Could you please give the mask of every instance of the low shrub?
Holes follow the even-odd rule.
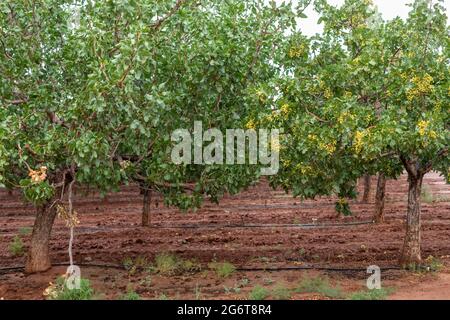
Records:
[[[258,285],[253,288],[249,295],[249,299],[252,300],[265,300],[269,295],[269,290],[263,287]]]
[[[338,286],[334,286],[330,285],[328,278],[324,277],[315,277],[313,278],[309,277],[305,277],[299,284],[295,291],[299,293],[317,293],[329,298],[338,299],[343,298],[343,294],[341,288]]]
[[[54,284],[50,282],[50,286],[44,291],[44,296],[46,296],[47,300],[92,300],[94,296],[94,290],[91,286],[90,281],[82,278],[80,281],[80,289],[70,289],[66,286],[66,282],[64,276],[58,278]]]
[[[24,245],[22,240],[17,234],[12,241],[9,246],[9,251],[12,256],[23,256],[25,252]]]
[[[233,274],[236,270],[236,267],[232,264],[228,262],[213,262],[208,265],[210,269],[213,269],[216,273],[218,277],[222,278],[226,278]]]

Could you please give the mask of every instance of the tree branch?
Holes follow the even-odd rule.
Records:
[[[448,147],[446,147],[438,152],[435,158],[431,160],[420,169],[421,173],[423,173],[424,174],[429,172],[433,167],[434,161],[448,154]]]
[[[58,117],[55,113],[51,111],[48,111],[46,112],[48,117],[53,124],[57,124],[63,126],[61,127],[69,128],[65,122]]]
[[[400,159],[409,175],[415,178],[417,178],[417,173],[418,173],[416,168],[413,164],[412,162],[407,159],[402,155],[401,154]]]
[[[177,0],[177,1],[173,8],[167,14],[167,15],[157,20],[151,27],[152,28],[156,30],[158,30],[163,24],[163,23],[176,13],[184,3],[187,0]]]

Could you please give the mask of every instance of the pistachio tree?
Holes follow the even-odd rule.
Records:
[[[269,81],[280,68],[277,48],[284,43],[284,30],[294,24],[292,7],[262,0],[242,1],[233,0],[225,1],[202,0],[82,1],[41,0],[37,1],[5,1],[0,4],[0,167],[0,185],[20,189],[26,199],[35,205],[37,211],[26,266],[26,272],[44,271],[50,267],[49,238],[57,211],[64,212],[66,198],[72,211],[71,194],[73,185],[86,186],[105,192],[118,190],[121,185],[131,182],[139,182],[144,190],[157,189],[163,193],[167,204],[186,209],[199,206],[206,196],[216,201],[226,192],[237,192],[257,179],[259,170],[256,166],[232,166],[209,164],[175,164],[170,157],[173,144],[170,133],[179,128],[192,128],[194,121],[201,121],[205,128],[240,128],[258,100],[255,85]]]
[[[438,171],[449,181],[448,135],[449,115],[449,73],[448,46],[449,42],[447,20],[441,1],[415,1],[406,20],[396,19],[386,22],[377,17],[375,9],[369,1],[348,0],[339,8],[331,6],[325,1],[316,1],[316,6],[325,28],[323,35],[307,38],[298,33],[291,36],[292,47],[286,53],[286,74],[280,80],[272,95],[276,109],[269,114],[260,116],[260,121],[284,127],[286,133],[281,145],[282,171],[273,180],[273,184],[281,186],[297,195],[308,198],[320,195],[336,194],[340,196],[353,195],[355,180],[367,173],[379,172],[388,177],[396,178],[405,170],[408,175],[409,184],[405,239],[400,258],[401,266],[421,262],[420,192],[424,174],[432,170]],[[336,209],[347,210],[346,201],[339,201]],[[275,94],[279,88],[282,94]]]
[[[117,148],[116,157],[127,163],[126,174],[130,181],[137,181],[141,184],[144,195],[143,226],[148,223],[149,190],[156,190],[164,195],[166,204],[186,209],[200,206],[205,197],[216,202],[225,192],[235,193],[256,180],[259,168],[255,166],[229,166],[197,163],[178,165],[171,160],[171,133],[178,129],[187,129],[192,132],[195,120],[201,122],[205,131],[214,127],[224,132],[230,128],[244,128],[244,121],[258,99],[256,95],[256,84],[268,82],[278,70],[280,65],[272,62],[279,60],[277,48],[284,44],[284,31],[294,24],[292,7],[288,5],[277,6],[265,1],[198,1],[180,7],[178,14],[169,19],[151,40],[139,39],[136,45],[136,58],[146,57],[146,62],[133,65],[130,71],[131,77],[123,83],[136,89],[127,94],[127,103],[133,102],[136,112],[132,123]]]
[[[124,176],[111,156],[114,144],[112,134],[118,130],[115,119],[117,106],[107,104],[107,95],[92,81],[94,61],[85,58],[89,39],[79,37],[75,34],[77,23],[74,10],[75,1],[50,1],[5,1],[0,4],[0,35],[1,51],[0,68],[1,72],[0,129],[1,150],[0,183],[9,188],[17,188],[21,190],[25,198],[36,206],[36,216],[26,266],[26,272],[44,271],[50,267],[48,243],[52,227],[58,208],[75,182],[87,184],[106,191],[118,186]],[[105,122],[107,113],[112,120]]]

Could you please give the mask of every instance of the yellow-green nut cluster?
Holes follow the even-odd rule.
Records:
[[[245,124],[246,129],[254,129],[256,128],[256,124],[254,119],[252,118],[250,118],[246,124],[246,126]]]
[[[353,148],[354,148],[355,153],[359,154],[362,150],[364,145],[364,141],[367,136],[370,136],[370,132],[366,131],[368,130],[363,130],[361,131],[356,131],[354,138]]]
[[[322,150],[326,151],[328,155],[329,155],[333,154],[336,150],[336,142],[327,143],[321,142],[319,144],[319,148]]]
[[[306,44],[304,43],[303,43],[296,46],[294,46],[289,49],[288,56],[291,58],[296,58],[300,57],[306,52],[307,48]]]
[[[414,85],[414,87],[407,91],[407,99],[410,101],[414,100],[417,97],[428,94],[433,91],[433,78],[429,74],[425,74],[423,77],[415,76],[411,79],[411,81]]]
[[[427,137],[431,139],[435,139],[437,138],[437,134],[434,130],[430,130],[429,128],[430,122],[426,120],[420,120],[417,125],[419,135],[422,137]]]
[[[354,120],[356,116],[351,113],[346,111],[340,114],[337,120],[338,124],[342,125],[343,124],[348,120]]]
[[[291,113],[291,108],[289,104],[286,103],[284,104],[280,107],[280,111],[282,114],[287,116],[288,115]]]
[[[311,175],[313,172],[313,168],[311,166],[302,164],[298,164],[296,167],[297,170],[303,175]]]

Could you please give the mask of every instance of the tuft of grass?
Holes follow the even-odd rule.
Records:
[[[218,263],[220,262],[212,262],[208,264],[208,267],[216,272],[217,276],[221,278],[226,278],[233,274],[236,270],[236,267],[232,264],[228,262],[225,261],[225,262]]]
[[[159,273],[163,274],[172,275],[176,273],[178,268],[178,264],[177,257],[174,255],[163,253],[164,254],[160,254],[155,257],[155,261],[156,271]]]
[[[134,259],[130,257],[126,257],[122,262],[124,268],[128,271],[129,275],[132,275],[139,271],[141,271],[146,270],[149,266],[150,265],[145,256],[139,256]]]
[[[94,290],[91,286],[90,281],[82,278],[80,281],[80,289],[69,289],[66,285],[65,279],[63,277],[59,277],[54,284],[50,283],[50,285],[44,292],[44,294],[47,298],[47,300],[92,300],[94,296]]]
[[[252,300],[264,300],[269,296],[270,292],[265,288],[261,286],[257,285],[252,290],[249,295],[249,299]]]
[[[393,293],[393,290],[389,288],[382,288],[380,289],[366,290],[362,290],[354,293],[349,296],[350,301],[351,300],[385,300],[389,295]]]
[[[342,290],[339,286],[334,286],[330,285],[328,278],[324,277],[306,277],[300,282],[298,286],[295,290],[295,292],[300,293],[317,293],[329,298],[336,299],[340,299],[344,297]]]
[[[120,299],[121,300],[142,300],[141,296],[133,290],[134,289],[129,288],[126,293],[121,296]]]
[[[201,264],[196,261],[197,260],[187,259],[179,259],[179,263],[181,271],[184,272],[197,272],[201,271]]]
[[[280,284],[278,284],[272,291],[272,295],[274,299],[279,300],[289,300],[291,297],[291,291],[287,288],[284,286]]]
[[[12,241],[9,246],[9,251],[12,256],[23,256],[25,252],[25,250],[23,242],[20,236],[16,235]]]
[[[440,271],[443,267],[444,266],[440,260],[439,259],[432,256],[430,256],[425,259],[423,263],[420,264],[412,263],[403,267],[407,270],[416,273],[436,272]]]
[[[196,272],[201,271],[201,265],[194,260],[186,259],[182,259],[173,254],[163,253],[155,256],[155,261],[154,272],[159,273],[163,275],[172,275],[181,274],[187,272]]]
[[[157,298],[159,300],[171,300],[171,298],[167,295],[165,293],[161,293]]]
[[[425,260],[425,264],[427,271],[435,272],[439,272],[444,266],[441,260],[430,255]]]
[[[155,273],[159,273],[163,275],[172,275],[181,274],[185,272],[196,272],[201,270],[201,265],[194,260],[187,260],[179,258],[176,255],[167,253],[161,253],[155,257],[155,261],[154,264],[149,263],[146,257],[140,256],[136,257],[134,260],[129,257],[125,258],[122,263],[123,265],[130,275],[134,274],[138,271],[143,271],[150,274]]]

